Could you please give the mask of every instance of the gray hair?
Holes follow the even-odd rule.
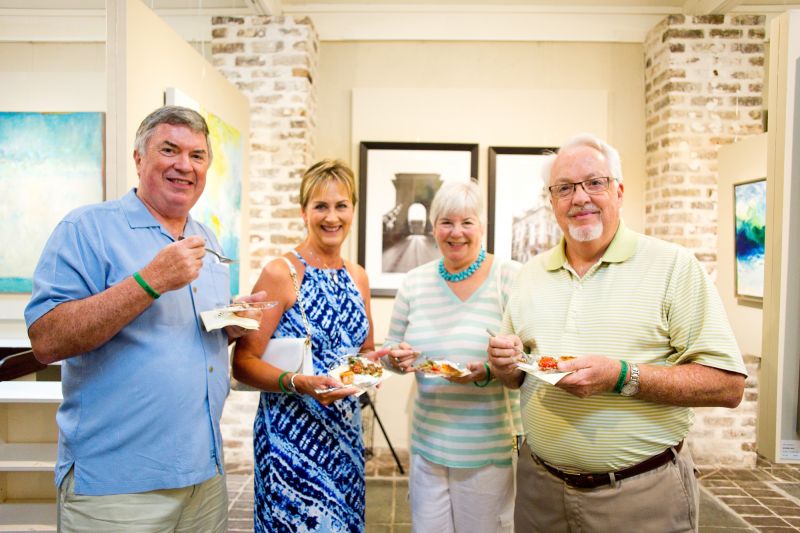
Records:
[[[213,156],[211,146],[209,139],[209,130],[205,119],[196,111],[186,107],[170,105],[161,107],[149,114],[142,122],[137,130],[134,145],[135,150],[141,155],[145,154],[148,143],[157,127],[161,124],[165,124],[185,126],[194,132],[204,134],[208,149],[208,160],[211,161]]]
[[[584,146],[596,149],[606,158],[611,176],[619,182],[623,182],[623,177],[619,152],[613,147],[601,139],[591,134],[583,133],[573,137],[566,142],[559,148],[558,153],[564,150]],[[541,169],[542,174],[542,178],[546,186],[550,184],[550,176],[553,164],[557,156],[557,152],[548,156]]]
[[[435,195],[430,208],[429,217],[431,224],[435,225],[438,218],[449,215],[456,214],[464,215],[469,214],[474,214],[479,218],[481,225],[485,225],[483,213],[483,199],[476,181],[471,179],[465,182],[461,181],[449,181],[444,183]]]

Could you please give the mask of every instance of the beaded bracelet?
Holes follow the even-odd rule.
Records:
[[[490,382],[492,378],[490,368],[487,362],[484,362],[483,364],[486,371],[486,380],[481,383],[476,382],[478,381],[473,382],[474,385],[478,387],[486,387]]]
[[[624,360],[620,360],[621,368],[620,373],[615,386],[613,390],[616,393],[620,394],[624,384],[626,376],[627,378],[628,367],[628,363]]]
[[[279,387],[284,394],[291,395],[292,393],[285,387],[283,383],[283,379],[285,375],[289,374],[289,371],[285,371],[279,375],[278,382]]]

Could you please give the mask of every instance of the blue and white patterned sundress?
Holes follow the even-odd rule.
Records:
[[[309,396],[262,392],[254,424],[255,479],[254,528],[256,532],[364,532],[365,497],[364,464],[360,406],[356,398],[348,397],[325,407]],[[364,302],[356,285],[344,267],[334,272],[312,267],[295,251],[305,270],[300,290],[302,304],[311,327],[315,375],[326,374],[343,355],[357,352],[368,336],[369,326]],[[305,337],[306,333],[297,303],[284,313],[273,337]]]

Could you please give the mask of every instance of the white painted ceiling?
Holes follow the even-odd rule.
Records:
[[[258,5],[272,5],[277,4],[294,11],[300,11],[317,6],[325,6],[329,9],[339,8],[344,9],[356,5],[363,10],[371,5],[377,8],[398,5],[446,5],[452,8],[462,5],[472,8],[476,6],[510,7],[515,6],[557,6],[561,8],[580,8],[595,9],[599,7],[629,8],[633,10],[667,8],[666,11],[706,11],[725,12],[733,10],[740,11],[779,11],[792,7],[800,7],[800,1],[774,0],[278,0],[142,0],[153,10],[182,10],[193,11],[234,10],[255,13]],[[89,10],[104,9],[106,0],[0,0],[0,9],[44,9],[51,10],[84,9]]]
[[[678,13],[694,14],[751,13],[765,14],[767,21],[788,9],[800,7],[800,1],[776,0],[140,0],[158,14],[189,42],[208,42],[211,34],[211,15],[234,16],[261,14],[285,14],[311,17],[321,41],[344,41],[433,40],[643,42],[647,32],[665,16]],[[105,37],[105,8],[107,2],[123,2],[131,0],[0,0],[0,41],[103,41]]]

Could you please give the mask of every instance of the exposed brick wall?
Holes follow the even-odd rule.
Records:
[[[645,63],[646,146],[645,233],[678,243],[693,251],[712,277],[715,277],[717,254],[717,156],[719,147],[743,137],[762,132],[763,87],[765,56],[764,16],[736,14],[696,16],[671,15],[649,31],[644,43]],[[757,396],[757,359],[748,360],[749,376],[745,399],[737,410],[717,409],[697,409],[695,425],[690,436],[691,448],[698,464],[709,465],[753,466],[755,462],[755,419]]]
[[[298,204],[300,179],[304,170],[312,163],[316,110],[316,79],[319,46],[317,34],[309,18],[255,16],[251,17],[213,17],[212,22],[211,63],[249,98],[251,108],[250,169],[249,213],[243,213],[250,221],[251,278],[247,286],[252,287],[265,264],[273,258],[282,255],[303,239],[304,232]],[[252,423],[259,395],[254,392],[232,391],[224,409],[222,427],[227,463],[232,464],[246,464],[252,461]]]

